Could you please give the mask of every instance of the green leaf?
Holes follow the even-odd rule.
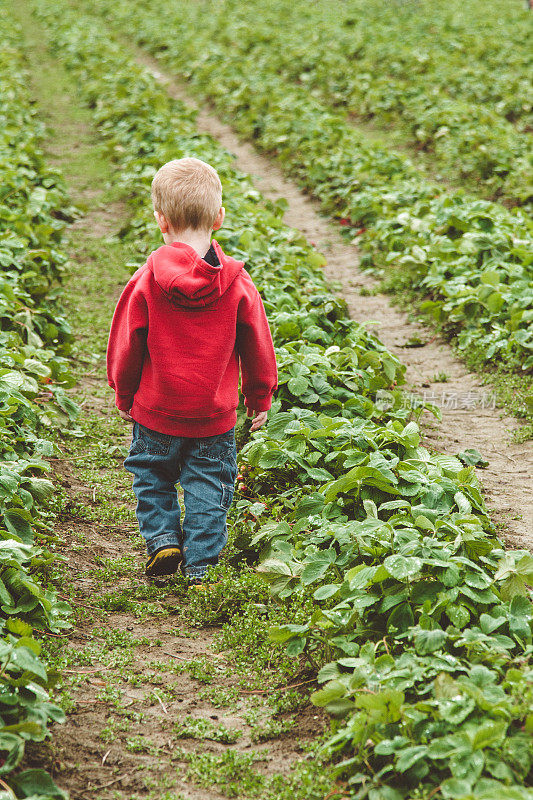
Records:
[[[508,621],[506,616],[496,617],[486,614],[480,614],[480,625],[481,629],[485,634],[489,635],[495,630],[500,627]]]
[[[317,514],[321,514],[325,504],[325,500],[324,495],[314,492],[304,496],[298,504],[293,515],[294,519],[298,519]]]
[[[450,760],[450,769],[454,778],[465,779],[471,779],[476,780],[481,775],[484,764],[484,756],[479,750],[475,752],[453,755]]]
[[[401,715],[400,709],[405,700],[405,696],[403,692],[392,688],[387,688],[374,694],[358,694],[355,698],[356,705],[361,709],[367,711],[370,719],[376,724],[381,723],[387,724],[398,721]]]
[[[416,557],[408,557],[400,555],[391,555],[384,559],[383,565],[391,576],[396,579],[402,581],[411,581],[421,572],[423,565],[422,560]]]
[[[330,472],[322,468],[306,467],[307,474],[314,480],[323,483],[326,481],[330,481],[333,477]]]
[[[508,725],[508,721],[504,720],[492,721],[483,723],[476,731],[472,739],[472,749],[479,750],[489,747],[496,747],[501,745],[505,738]]]
[[[327,260],[323,254],[317,251],[313,250],[308,254],[307,258],[309,265],[315,268],[321,268],[327,264]]]
[[[340,681],[334,680],[329,682],[328,682],[324,688],[313,693],[311,695],[310,699],[313,704],[320,707],[324,707],[333,701],[343,698],[346,695],[347,691],[346,687]]]
[[[275,643],[284,643],[299,633],[307,632],[307,626],[301,625],[303,626],[284,626],[276,627],[274,626],[269,628],[268,635],[270,640]]]
[[[385,739],[379,742],[374,748],[374,752],[379,755],[384,755],[386,756],[394,754],[403,750],[404,746],[409,744],[409,740],[404,736],[395,736],[394,739]]]
[[[15,734],[0,732],[0,752],[5,754],[0,761],[0,774],[5,774],[11,772],[20,762],[24,754],[24,740]]]
[[[336,662],[330,662],[322,667],[319,671],[317,678],[318,683],[322,683],[336,679],[340,676],[341,672]]]
[[[464,628],[470,622],[470,613],[464,605],[451,603],[446,606],[446,613],[452,625],[460,629]]]
[[[18,537],[23,543],[30,544],[33,542],[33,530],[31,524],[31,518],[25,510],[10,509],[3,512],[3,518],[5,526],[9,532]]]
[[[54,486],[52,482],[44,478],[30,477],[28,488],[32,495],[37,498],[40,502],[44,502],[52,496],[54,490]]]
[[[521,576],[516,574],[513,574],[503,580],[500,589],[501,596],[503,600],[509,600],[518,595],[526,596],[527,592],[525,579]]]
[[[78,405],[67,396],[61,392],[56,393],[56,400],[61,409],[66,412],[67,415],[71,421],[75,421],[79,415],[80,411]]]
[[[466,514],[470,514],[472,510],[472,505],[463,492],[459,491],[454,494],[454,499],[460,513]]]
[[[307,641],[306,637],[293,637],[286,646],[286,651],[288,655],[293,656],[297,656],[301,654],[305,648]]]
[[[481,468],[487,467],[490,463],[474,448],[469,448],[457,454],[457,458],[461,460],[461,462],[467,466],[477,466]]]
[[[14,618],[9,618],[6,622],[6,627],[10,632],[22,637],[31,637],[33,630],[31,626],[27,623],[20,619]]]
[[[395,766],[397,771],[400,773],[404,773],[420,760],[428,757],[428,749],[427,745],[417,745],[403,749],[398,758]]]
[[[14,663],[24,671],[27,671],[45,680],[46,680],[47,676],[45,668],[43,664],[33,651],[24,646],[19,646],[14,649],[11,656],[11,663]]]
[[[278,559],[271,558],[264,561],[256,568],[258,572],[267,574],[271,573],[281,575],[292,576],[292,572],[289,566],[285,562]]]
[[[434,457],[435,462],[441,467],[443,471],[450,473],[454,475],[460,472],[463,466],[459,459],[453,456],[445,454],[439,454]]]
[[[447,636],[446,632],[439,628],[432,630],[418,630],[415,635],[414,641],[416,650],[419,655],[426,655],[434,652],[442,648],[447,640]]]
[[[393,481],[388,477],[379,469],[373,467],[363,466],[359,466],[353,468],[347,473],[329,486],[325,493],[327,501],[332,500],[340,494],[349,492],[356,487],[362,485],[373,486],[386,492],[392,494],[399,494],[398,490],[392,485]],[[397,482],[396,477],[393,482]]]
[[[442,796],[448,800],[465,800],[463,799],[472,795],[472,780],[452,778],[448,778],[442,782],[441,787]]]
[[[420,442],[420,437],[418,425],[414,422],[411,422],[406,425],[401,434],[401,438],[405,443],[408,447],[417,447]]]
[[[510,632],[526,642],[531,642],[532,637],[531,628],[531,623],[533,620],[533,606],[528,598],[520,595],[517,595],[512,598],[509,609],[509,626]]]
[[[338,592],[340,588],[340,584],[327,584],[322,586],[321,586],[313,592],[313,597],[317,600],[322,600],[327,599],[333,596]]]
[[[377,507],[374,501],[370,500],[364,500],[363,505],[367,516],[377,519],[378,515]]]
[[[302,376],[298,376],[296,377],[290,378],[287,384],[289,391],[294,395],[298,397],[306,393],[309,389],[309,384],[307,380]]]
[[[285,466],[290,458],[286,452],[278,449],[272,448],[261,456],[258,463],[263,469],[273,469]]]
[[[466,736],[461,739],[450,735],[435,739],[428,745],[428,753],[431,758],[439,760],[442,759],[448,760],[453,755],[459,752],[471,753],[471,748],[470,743]]]
[[[0,604],[8,606],[13,606],[14,604],[12,597],[1,578],[0,579]]]
[[[402,794],[397,790],[392,787],[387,785],[383,785],[378,788],[371,788],[368,794],[369,800],[403,800]]]
[[[17,724],[7,725],[2,728],[3,732],[21,734],[29,734],[31,738],[42,739],[43,737],[43,726],[37,722],[25,721]]]
[[[41,769],[29,769],[17,775],[14,781],[14,785],[18,793],[24,798],[29,798],[33,795],[41,796],[46,795],[47,800],[68,800],[68,793],[59,789],[48,773]]]
[[[301,581],[303,585],[308,585],[323,577],[331,565],[336,559],[336,552],[332,548],[331,550],[315,554],[310,562],[305,564],[304,568],[301,575]]]
[[[475,710],[476,706],[475,700],[468,696],[460,693],[459,688],[458,691],[453,697],[444,697],[439,702],[439,713],[442,719],[451,724],[457,726],[461,723]]]
[[[515,574],[521,576],[529,583],[533,583],[533,556],[530,554],[525,554],[516,561],[516,553],[508,553],[500,563],[495,574],[495,580],[501,580]]]
[[[0,474],[0,487],[6,490],[6,494],[10,496],[17,491],[20,481],[20,477],[6,471],[5,470],[4,474]]]

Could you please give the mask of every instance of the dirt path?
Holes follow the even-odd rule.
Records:
[[[73,392],[82,409],[78,435],[65,434],[58,443],[63,455],[55,460],[57,551],[66,560],[56,581],[62,595],[75,609],[74,629],[63,637],[49,635],[46,658],[63,674],[56,698],[68,715],[65,725],[54,727],[52,744],[37,745],[27,754],[28,765],[50,768],[58,785],[75,800],[214,800],[229,797],[305,800],[311,795],[299,793],[298,763],[308,770],[320,770],[320,761],[305,767],[302,750],[324,730],[323,716],[291,682],[299,664],[286,656],[285,675],[279,668],[277,651],[265,654],[232,651],[232,631],[203,622],[216,616],[202,597],[188,596],[180,576],[157,585],[144,577],[145,549],[134,518],[130,478],[120,465],[131,435],[116,415],[105,379],[105,349],[111,310],[130,273],[125,265],[133,256],[126,243],[112,238],[128,218],[124,199],[106,188],[112,168],[91,122],[91,114],[80,106],[74,83],[58,62],[47,55],[42,32],[29,15],[23,19],[33,94],[51,132],[45,144],[45,156],[65,176],[72,200],[84,211],[68,231],[67,245],[70,261],[65,290],[66,314],[77,336],[73,364],[78,383]],[[237,621],[240,635],[266,650],[264,624],[260,634],[244,618]],[[273,661],[271,670],[264,669],[265,660]],[[269,688],[288,683],[280,692]]]
[[[238,168],[253,176],[254,183],[264,196],[273,200],[285,198],[289,204],[284,219],[287,224],[301,231],[329,259],[325,270],[327,277],[342,284],[342,296],[346,299],[350,314],[355,320],[375,323],[375,332],[386,345],[407,367],[408,389],[441,408],[442,422],[426,419],[424,429],[428,445],[452,454],[471,448],[478,450],[489,463],[487,468],[478,470],[492,515],[503,537],[511,546],[533,550],[533,442],[512,443],[511,432],[519,427],[518,422],[495,407],[489,389],[455,357],[451,348],[427,327],[408,320],[407,314],[394,307],[387,296],[376,292],[377,281],[359,269],[357,248],[345,242],[335,225],[321,216],[318,204],[284,176],[277,166],[241,139],[209,109],[196,103],[178,79],[164,72],[156,60],[137,49],[138,58],[167,89],[172,96],[198,109],[197,122],[199,129],[210,134],[235,155]]]

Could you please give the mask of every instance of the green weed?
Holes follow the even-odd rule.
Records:
[[[243,732],[241,730],[228,728],[221,723],[215,724],[210,720],[203,718],[196,718],[188,716],[176,723],[173,729],[174,735],[179,739],[186,738],[210,740],[226,744],[233,744],[241,737]]]
[[[239,689],[236,687],[227,687],[215,685],[201,690],[198,695],[200,699],[208,700],[215,708],[223,708],[233,710],[237,710],[241,703]]]
[[[126,748],[129,752],[136,753],[146,753],[152,755],[158,755],[160,748],[143,735],[137,735],[126,738]]]

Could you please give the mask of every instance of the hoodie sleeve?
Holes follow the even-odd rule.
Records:
[[[271,408],[272,396],[277,387],[277,369],[273,343],[262,300],[250,277],[243,271],[246,284],[246,292],[240,303],[237,321],[237,350],[240,356],[242,380],[242,391],[246,408],[256,411],[266,411]]]
[[[139,385],[146,349],[148,318],[146,301],[137,289],[134,281],[130,281],[125,288],[117,304],[112,321],[107,351],[107,369],[108,383],[115,391],[116,398],[115,402],[118,409],[124,411],[129,412],[133,404],[133,399]]]

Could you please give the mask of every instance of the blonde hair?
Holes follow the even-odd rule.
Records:
[[[213,223],[222,204],[222,188],[219,176],[214,168],[202,160],[190,157],[169,161],[159,169],[152,182],[151,192],[154,209],[163,214],[173,229],[177,232],[188,229],[199,230],[211,230]]]

